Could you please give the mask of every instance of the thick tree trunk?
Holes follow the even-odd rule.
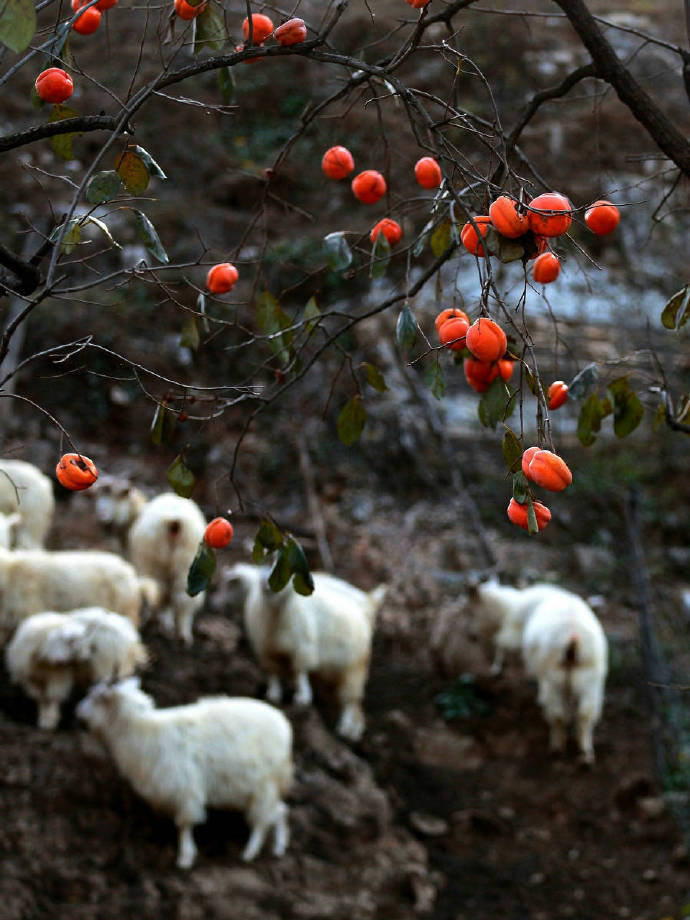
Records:
[[[686,176],[690,177],[690,143],[635,79],[618,58],[613,48],[602,33],[584,0],[553,0],[563,11],[592,57],[599,77],[611,85],[620,99],[643,126],[662,151],[671,159]]]

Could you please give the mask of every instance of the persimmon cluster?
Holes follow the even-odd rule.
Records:
[[[476,392],[484,393],[499,375],[506,382],[512,376],[515,360],[507,355],[507,338],[501,327],[488,317],[481,317],[472,323],[464,311],[454,308],[446,308],[436,316],[435,324],[441,345],[453,351],[469,350],[470,355],[464,358],[463,367],[467,382]]]
[[[562,491],[572,483],[572,474],[566,463],[556,454],[548,450],[533,446],[524,451],[522,456],[521,467],[526,480],[552,492]],[[528,491],[522,503],[512,496],[507,509],[507,514],[510,521],[523,529],[541,531],[546,527],[551,518],[551,512],[547,506],[533,499],[532,494]]]
[[[485,258],[487,254],[482,241],[489,227],[493,227],[505,239],[517,240],[531,234],[530,244],[525,248],[530,260],[534,260],[532,275],[535,282],[545,284],[555,281],[559,275],[561,267],[560,258],[549,249],[549,240],[567,232],[572,223],[573,206],[565,196],[557,192],[550,192],[536,196],[526,206],[506,195],[499,196],[489,207],[489,215],[476,215],[462,227],[460,234],[461,241],[466,250],[479,258]],[[585,210],[585,223],[591,231],[598,235],[610,234],[619,223],[620,213],[617,207],[608,201],[602,199],[596,201]]]

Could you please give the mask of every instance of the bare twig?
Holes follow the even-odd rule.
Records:
[[[316,488],[315,479],[308,448],[303,432],[299,432],[296,439],[300,469],[305,486],[307,498],[307,503],[309,514],[316,538],[319,553],[324,569],[329,572],[334,572],[334,563],[327,537],[325,523],[318,494]]]

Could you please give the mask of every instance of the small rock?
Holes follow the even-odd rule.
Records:
[[[657,819],[665,813],[666,809],[666,804],[663,798],[659,796],[646,796],[639,799],[637,803],[637,807],[643,817],[650,820]]]
[[[642,879],[647,882],[654,883],[658,881],[659,877],[658,872],[652,868],[645,870],[642,874]]]
[[[545,881],[546,877],[544,873],[540,872],[535,872],[529,877],[528,881],[530,885],[535,886],[542,885]]]
[[[678,864],[683,864],[687,862],[688,858],[688,851],[686,846],[684,843],[680,843],[673,849],[672,854],[673,861]]]
[[[426,836],[432,837],[441,836],[449,832],[449,827],[448,822],[437,816],[427,813],[412,811],[409,816],[410,825],[417,831]]]

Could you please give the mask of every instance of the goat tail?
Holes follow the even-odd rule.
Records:
[[[578,663],[579,655],[580,638],[576,633],[572,633],[564,649],[561,661],[561,666],[568,669],[575,667]]]

